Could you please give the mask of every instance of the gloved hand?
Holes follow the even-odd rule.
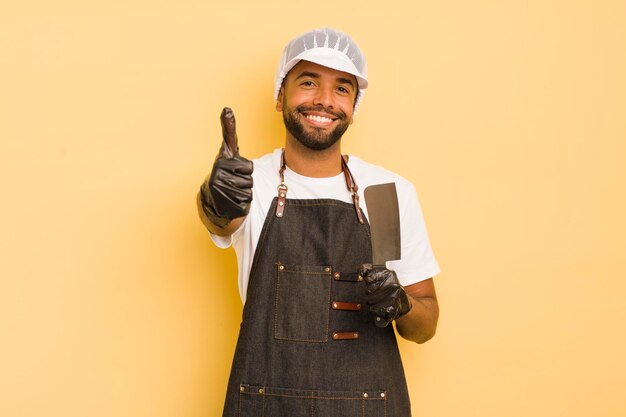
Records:
[[[408,295],[400,283],[395,272],[386,268],[385,266],[374,266],[370,264],[361,265],[360,274],[364,279],[366,287],[366,299],[371,311],[375,317],[375,322],[378,327],[385,327],[392,321],[408,313],[412,306]]]
[[[226,107],[221,114],[223,141],[219,152],[215,160],[211,173],[205,180],[200,189],[203,209],[209,220],[219,227],[225,227],[231,220],[248,214],[252,197],[252,191],[253,181],[252,177],[253,167],[252,161],[240,156],[236,131],[235,118],[231,109]]]

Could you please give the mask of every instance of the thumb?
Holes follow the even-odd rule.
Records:
[[[238,141],[236,131],[236,125],[233,111],[229,108],[225,107],[220,116],[222,128],[223,142],[220,151],[220,156],[230,159],[238,155]]]

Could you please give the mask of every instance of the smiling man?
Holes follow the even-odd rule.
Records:
[[[200,217],[218,247],[235,247],[239,270],[239,289],[245,308],[226,397],[224,416],[321,417],[373,416],[410,417],[410,402],[392,321],[401,337],[421,344],[434,336],[438,317],[438,306],[432,277],[440,271],[431,249],[414,186],[404,178],[352,155],[341,155],[341,138],[351,123],[368,84],[365,59],[360,49],[348,35],[330,28],[309,31],[289,42],[283,53],[275,81],[276,110],[282,112],[287,134],[284,147],[253,161],[239,155],[234,117],[229,108],[222,113],[223,143],[210,174],[202,185],[197,200]],[[401,237],[401,259],[373,266],[367,203],[361,197],[362,190],[371,185],[393,183],[397,189]]]

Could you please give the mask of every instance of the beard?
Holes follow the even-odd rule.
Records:
[[[292,109],[286,105],[283,110],[283,118],[287,131],[302,144],[309,149],[318,151],[328,149],[338,141],[349,127],[349,122],[345,113],[341,111],[337,112],[327,109],[322,106],[306,106],[302,105]],[[300,117],[305,117],[302,113],[308,111],[313,111],[324,112],[337,118],[338,124],[333,130],[329,131],[323,128],[310,126],[306,129],[304,125],[300,120]]]

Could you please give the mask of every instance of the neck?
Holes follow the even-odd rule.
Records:
[[[304,176],[318,178],[335,176],[342,172],[341,157],[340,140],[330,147],[324,150],[312,150],[306,147],[288,134],[285,146],[285,157],[286,165],[293,171]]]

